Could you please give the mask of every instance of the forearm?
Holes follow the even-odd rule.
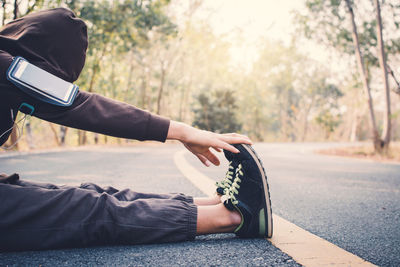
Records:
[[[67,109],[62,109],[52,106],[43,106],[34,114],[39,118],[66,126],[99,133],[117,137],[141,140],[148,140],[165,141],[167,135],[169,124],[169,120],[165,119],[146,111],[137,108],[131,105],[104,97],[96,94],[92,94],[84,92],[80,92],[72,107]]]
[[[35,107],[34,116],[47,121],[70,127],[99,133],[122,138],[142,140],[148,140],[165,141],[167,134],[170,121],[125,103],[113,100],[99,95],[83,92],[79,92],[73,104],[69,107],[61,107],[44,103],[20,92],[15,88],[12,99],[16,101],[13,105],[17,108],[23,101]]]
[[[186,139],[188,128],[191,127],[186,124],[179,122],[171,120],[170,123],[169,129],[168,130],[167,139],[174,140],[184,141]]]

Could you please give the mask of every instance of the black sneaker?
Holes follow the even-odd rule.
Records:
[[[271,203],[270,199],[269,188],[266,175],[261,161],[251,146],[244,144],[234,146],[241,151],[239,154],[235,154],[236,159],[239,163],[237,167],[235,177],[230,188],[222,198],[226,207],[231,210],[238,210],[242,217],[242,222],[234,232],[240,237],[272,237],[273,232],[272,215]]]
[[[224,195],[231,186],[235,175],[236,169],[239,163],[237,161],[235,157],[235,154],[229,151],[225,150],[224,149],[224,154],[226,158],[229,162],[228,170],[227,171],[225,177],[222,181],[216,182],[216,186],[217,186],[216,190],[219,195]]]

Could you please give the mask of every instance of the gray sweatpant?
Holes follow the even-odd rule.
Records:
[[[128,189],[120,191],[112,187],[102,188],[94,184],[86,183],[78,187],[62,186],[34,183],[20,180],[18,175],[0,178],[0,250],[35,250],[99,245],[174,242],[194,239],[196,234],[197,208],[193,203],[193,198],[182,194],[148,194],[134,192]]]

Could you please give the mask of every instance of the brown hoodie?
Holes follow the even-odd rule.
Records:
[[[86,26],[84,22],[76,17],[72,11],[62,8],[37,12],[13,21],[3,27],[0,31],[0,135],[13,125],[11,114],[15,117],[19,106],[24,102],[35,107],[34,116],[52,122],[71,127],[95,132],[117,137],[141,140],[148,140],[165,141],[169,126],[169,120],[137,108],[128,104],[109,99],[99,95],[80,91],[72,105],[68,107],[60,107],[42,102],[22,92],[6,79],[6,72],[14,56],[22,56],[31,63],[69,82],[74,82],[78,77],[85,63],[86,51],[88,43]],[[0,138],[0,145],[6,143],[9,133]]]

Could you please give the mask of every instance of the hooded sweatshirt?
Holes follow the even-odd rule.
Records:
[[[14,56],[21,56],[33,64],[69,82],[74,82],[79,76],[85,63],[86,51],[88,45],[87,30],[85,23],[74,15],[72,11],[62,8],[58,8],[30,14],[9,23],[0,29],[0,135],[7,131],[13,124],[20,105],[26,103],[35,107],[33,115],[41,119],[66,126],[99,133],[117,137],[141,140],[154,140],[164,142],[167,136],[170,121],[166,119],[122,102],[117,101],[95,94],[79,91],[72,105],[68,107],[62,107],[49,104],[36,99],[24,93],[6,79],[6,72],[12,61]],[[0,145],[5,144],[11,131],[0,138]]]

